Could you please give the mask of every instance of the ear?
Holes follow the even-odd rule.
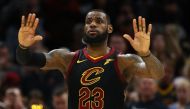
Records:
[[[113,32],[113,28],[112,25],[109,24],[107,29],[109,30],[107,30],[109,34]]]

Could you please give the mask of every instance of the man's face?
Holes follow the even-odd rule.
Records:
[[[86,17],[84,29],[84,32],[85,36],[83,37],[83,41],[86,43],[90,44],[95,43],[100,43],[105,41],[106,39],[107,41],[108,33],[108,24],[107,17],[105,13],[96,11],[91,11],[93,12],[89,12]]]
[[[149,96],[154,96],[157,91],[157,85],[155,80],[148,78],[142,78],[140,81],[139,85],[138,90],[140,94],[141,95],[151,97]]]
[[[7,107],[14,107],[15,109],[19,109],[21,108],[18,108],[23,106],[22,99],[22,97],[19,89],[8,89],[6,92],[4,101],[7,105]]]
[[[178,100],[183,101],[187,101],[189,96],[190,95],[188,86],[181,86],[177,88],[176,87],[176,92]]]
[[[0,65],[2,65],[6,64],[9,60],[9,53],[8,48],[4,47],[5,48],[0,48]]]
[[[67,104],[68,106],[68,95],[66,93],[60,96],[54,96],[53,99],[53,105],[54,109],[67,109],[68,108]]]

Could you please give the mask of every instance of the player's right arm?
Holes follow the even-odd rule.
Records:
[[[66,72],[68,69],[68,63],[70,63],[75,53],[67,51],[63,49],[56,49],[48,53],[36,53],[31,51],[30,48],[31,46],[40,41],[44,38],[43,37],[39,35],[36,35],[35,32],[39,22],[39,19],[35,17],[37,16],[34,14],[29,14],[27,20],[25,20],[25,16],[22,16],[21,26],[19,31],[18,36],[19,45],[17,49],[16,55],[18,62],[24,65],[36,66],[44,70],[57,69],[63,72]]]

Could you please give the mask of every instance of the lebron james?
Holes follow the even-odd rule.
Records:
[[[139,17],[138,16],[138,20],[134,19],[133,20],[134,39],[127,34],[122,35],[125,39],[129,41],[132,46],[136,51],[138,55],[132,54],[121,54],[117,53],[115,49],[108,47],[107,43],[109,35],[113,30],[110,20],[109,16],[104,12],[100,10],[92,10],[87,13],[85,21],[84,30],[84,36],[82,40],[86,47],[75,52],[71,52],[61,49],[57,49],[53,50],[48,53],[36,53],[31,51],[29,48],[37,42],[42,40],[43,37],[35,34],[36,29],[38,25],[39,21],[35,14],[29,14],[27,19],[22,15],[21,25],[18,36],[19,45],[17,49],[17,59],[20,63],[25,65],[36,66],[44,70],[57,69],[61,71],[65,77],[66,81],[67,81],[69,93],[68,104],[69,109],[123,109],[124,103],[124,95],[123,93],[126,83],[128,83],[131,78],[135,76],[144,77],[148,77],[156,79],[160,79],[164,73],[163,67],[159,60],[150,52],[150,37],[152,26],[150,23],[147,28],[146,25],[145,18]]]

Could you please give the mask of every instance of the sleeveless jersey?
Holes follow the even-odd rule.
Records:
[[[116,52],[113,47],[108,54],[97,59],[95,59],[88,55],[88,54],[85,47],[84,49],[77,51],[77,52],[72,61],[69,68],[69,74],[67,78],[69,91],[69,99],[68,97],[69,106],[68,104],[69,109],[123,109],[124,103],[124,90],[125,86],[123,80],[122,82],[123,78],[120,74],[117,64],[117,52]]]

